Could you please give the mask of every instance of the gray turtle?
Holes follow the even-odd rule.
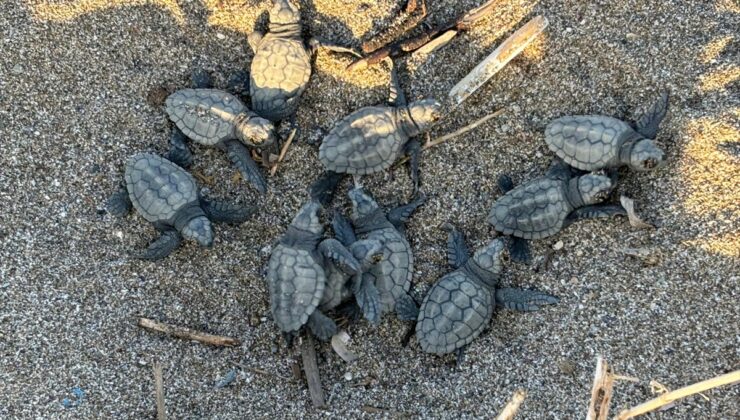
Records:
[[[272,253],[267,268],[267,279],[273,318],[280,329],[289,337],[298,332],[306,323],[309,328],[320,340],[327,340],[336,333],[337,327],[333,320],[323,314],[319,307],[328,308],[341,299],[325,298],[328,280],[326,268],[332,265],[347,276],[354,276],[364,267],[337,239],[322,239],[324,228],[319,219],[320,203],[311,201],[302,207]],[[341,287],[337,287],[337,282],[343,282],[346,276],[332,276],[334,282],[329,289],[341,291]]]
[[[239,223],[248,219],[254,211],[254,208],[209,201],[199,196],[195,180],[188,172],[171,162],[157,155],[143,152],[130,158],[125,165],[124,182],[120,190],[108,200],[108,209],[113,215],[121,217],[127,214],[132,206],[161,232],[160,238],[153,242],[139,258],[153,260],[164,258],[180,245],[183,237],[191,239],[206,247],[212,246],[214,235],[210,221],[233,223]]]
[[[353,249],[357,256],[366,260],[375,242],[382,244],[382,259],[361,274],[354,283],[356,300],[365,317],[372,322],[377,322],[383,313],[394,311],[399,300],[411,299],[408,295],[413,275],[413,257],[410,245],[404,235],[404,225],[412,213],[426,200],[423,196],[406,205],[398,207],[386,213],[371,196],[358,187],[353,189],[349,193],[353,208],[351,226],[336,216],[334,226],[335,234],[342,243],[353,245],[359,240],[360,245]],[[374,298],[376,288],[379,295],[379,301],[376,306]]]
[[[187,137],[198,143],[209,146],[217,146],[226,152],[229,158],[245,178],[251,182],[259,192],[264,194],[267,189],[266,181],[259,168],[250,156],[250,152],[245,145],[256,148],[263,151],[263,160],[277,141],[272,123],[251,111],[235,96],[225,91],[207,88],[177,90],[166,99],[166,111],[179,130]],[[180,162],[190,161],[190,153],[176,130],[172,138],[172,149],[168,156]]]
[[[312,188],[312,195],[325,202],[331,199],[332,191],[341,178],[341,174],[350,174],[356,176],[370,174],[384,170],[391,166],[404,151],[409,154],[414,193],[418,192],[418,162],[421,149],[418,141],[414,137],[427,131],[440,117],[441,104],[434,99],[424,99],[407,104],[398,84],[398,80],[394,66],[392,73],[390,104],[386,106],[370,106],[361,108],[339,121],[324,138],[319,149],[319,159],[327,172]]]
[[[552,121],[545,130],[546,142],[551,151],[568,164],[581,170],[592,171],[604,168],[614,168],[624,165],[638,171],[646,171],[662,166],[664,162],[664,154],[654,140],[660,124],[666,113],[668,106],[668,95],[664,92],[659,99],[639,117],[634,127],[621,120],[612,117],[591,115],[581,116],[565,116]]]
[[[504,239],[496,238],[484,247],[477,250],[471,259],[463,235],[458,231],[451,227],[448,239],[448,262],[456,270],[445,275],[435,283],[426,295],[419,310],[414,306],[406,306],[402,309],[410,316],[416,315],[416,336],[423,351],[440,355],[457,351],[458,363],[462,362],[463,351],[489,324],[496,306],[524,312],[538,310],[540,306],[557,303],[559,298],[532,290],[498,287],[502,264],[501,258],[504,248]]]
[[[509,243],[511,256],[515,261],[528,262],[530,258],[527,242],[523,239],[542,239],[555,234],[577,220],[627,214],[621,205],[596,204],[605,200],[616,185],[616,178],[594,173],[577,176],[561,160],[555,160],[545,175],[514,188],[510,178],[504,175],[499,178],[499,186],[505,194],[495,202],[487,218],[488,222],[494,226],[496,230],[506,235],[511,235],[512,239]]]
[[[248,34],[248,42],[255,54],[252,61],[249,79],[252,108],[260,115],[272,121],[278,121],[293,115],[297,109],[300,97],[307,87],[311,73],[311,57],[318,47],[325,47],[336,52],[346,52],[359,56],[356,52],[346,48],[326,44],[313,37],[309,42],[309,47],[306,46],[301,35],[300,10],[287,0],[273,0],[273,5],[269,15],[269,30],[266,34],[256,31]]]

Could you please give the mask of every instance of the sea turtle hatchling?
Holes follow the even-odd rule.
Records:
[[[350,49],[324,43],[313,37],[307,47],[303,40],[301,33],[300,10],[288,0],[274,0],[269,15],[269,31],[265,33],[254,31],[248,35],[248,43],[255,54],[252,60],[249,77],[249,90],[251,98],[252,109],[263,117],[275,122],[293,115],[297,110],[300,97],[307,87],[311,73],[311,56],[320,46],[336,52],[346,52],[358,56],[360,55]]]
[[[256,148],[263,151],[263,160],[276,141],[273,124],[250,110],[235,96],[225,91],[207,88],[187,88],[175,92],[166,99],[166,111],[179,130],[187,137],[198,143],[209,146],[216,146],[224,150],[245,179],[249,180],[259,192],[264,194],[267,189],[266,181],[259,168],[250,156],[250,152],[245,145]],[[172,149],[168,156],[185,156],[177,160],[186,161],[189,157],[189,152],[176,131],[172,135]]]
[[[639,117],[634,127],[623,121],[612,117],[591,115],[581,116],[564,116],[553,121],[546,127],[545,134],[546,142],[551,151],[568,164],[581,170],[592,171],[604,168],[614,168],[625,165],[637,171],[647,171],[661,166],[664,162],[664,154],[654,140],[660,123],[665,116],[668,106],[668,95],[664,92],[660,98]]]
[[[410,155],[411,173],[415,194],[418,190],[418,162],[421,149],[419,142],[414,137],[427,131],[440,117],[441,104],[434,99],[424,99],[407,104],[398,84],[395,66],[392,70],[390,104],[385,106],[369,106],[361,108],[339,121],[324,138],[319,149],[319,159],[327,172],[312,186],[312,195],[324,202],[330,201],[333,190],[341,178],[341,174],[364,175],[382,171],[391,166],[404,151]]]
[[[420,308],[414,306],[406,306],[402,309],[410,317],[416,315],[416,337],[423,351],[440,355],[457,351],[458,363],[462,361],[463,350],[488,326],[496,306],[523,312],[536,311],[540,306],[558,303],[558,298],[541,292],[515,288],[502,288],[498,287],[502,264],[501,256],[505,247],[503,238],[497,238],[475,252],[471,258],[462,233],[450,226],[447,249],[448,262],[456,270],[445,275],[434,284],[426,295]]]
[[[121,189],[109,199],[107,208],[115,216],[122,217],[129,212],[132,206],[161,232],[160,238],[155,241],[139,257],[143,259],[157,260],[165,257],[178,247],[183,237],[197,241],[201,246],[211,247],[215,236],[210,221],[233,223],[239,223],[248,219],[254,211],[254,208],[209,201],[199,196],[195,180],[187,171],[160,156],[148,153],[140,153],[130,158],[125,165],[124,180]]]
[[[512,236],[509,246],[512,259],[521,262],[528,262],[530,258],[526,239],[541,239],[553,235],[577,220],[627,214],[621,205],[597,204],[605,200],[616,185],[616,177],[594,173],[578,176],[572,173],[571,169],[557,158],[550,167],[545,176],[540,177],[514,188],[510,178],[504,175],[499,178],[499,187],[505,194],[495,202],[486,220],[499,232]]]
[[[277,325],[289,339],[307,324],[312,333],[322,340],[327,340],[336,333],[337,327],[333,320],[322,313],[322,309],[330,309],[342,300],[342,288],[337,283],[343,284],[347,278],[356,275],[366,265],[357,260],[348,249],[335,239],[322,239],[324,228],[319,219],[320,204],[312,200],[301,208],[282,237],[270,257],[266,275],[270,296],[272,315]],[[340,297],[326,295],[327,286],[332,292],[339,291]],[[335,269],[340,270],[343,274],[337,273],[328,278],[327,272]],[[328,286],[328,281],[334,281]]]
[[[383,313],[394,311],[399,300],[411,299],[408,294],[413,276],[413,254],[404,232],[404,224],[415,210],[424,203],[425,197],[420,197],[408,204],[396,208],[386,213],[371,196],[361,188],[353,188],[349,193],[353,208],[350,225],[337,214],[333,225],[336,237],[347,246],[354,246],[357,241],[379,242],[382,246],[382,259],[361,273],[361,278],[354,283],[356,300],[365,317],[372,322],[377,322]],[[372,248],[367,244],[352,249],[358,257],[368,259],[367,254]],[[376,308],[374,300],[375,288],[379,293],[379,304]]]

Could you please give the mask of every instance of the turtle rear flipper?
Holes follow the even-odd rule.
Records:
[[[312,184],[310,191],[311,198],[320,202],[323,206],[327,206],[332,200],[336,189],[343,176],[342,174],[330,171],[326,171],[319,179]]]
[[[156,240],[150,244],[146,251],[137,255],[137,258],[152,261],[163,259],[169,255],[180,245],[182,238],[178,232],[174,230],[167,230]]]
[[[325,315],[318,310],[315,310],[310,316],[307,323],[308,327],[315,336],[322,341],[328,341],[331,337],[337,333],[338,329],[335,322],[330,318]]]
[[[122,217],[129,213],[132,207],[132,203],[127,190],[124,186],[121,186],[117,192],[113,193],[107,201],[106,208],[110,214],[116,217]]]
[[[253,206],[245,206],[219,201],[214,201],[202,200],[202,207],[208,218],[215,222],[234,223],[241,223],[247,220],[256,212],[257,208]]]
[[[366,320],[376,325],[380,320],[381,310],[380,295],[379,291],[375,285],[373,279],[359,274],[353,280],[355,287],[354,293],[357,304]]]
[[[352,55],[358,58],[362,58],[362,55],[358,52],[351,48],[341,46],[336,44],[330,43],[319,38],[313,36],[308,42],[310,51],[312,55],[316,53],[320,48],[336,53],[347,53]]]
[[[504,194],[510,191],[514,188],[514,184],[511,178],[508,174],[500,174],[497,179],[497,185],[502,194]]]
[[[657,134],[658,129],[661,122],[666,115],[669,103],[669,97],[668,92],[662,92],[660,98],[641,115],[637,120],[635,126],[636,131],[646,138],[650,139],[654,139]]]
[[[417,321],[419,313],[419,309],[417,305],[409,294],[404,294],[396,301],[396,311],[398,319],[402,321]]]
[[[529,245],[529,241],[523,238],[516,237],[512,236],[513,237],[509,237],[507,244],[511,258],[513,261],[525,264],[529,264],[531,261],[531,251]]]
[[[241,95],[245,95],[249,92],[250,78],[249,72],[245,70],[239,70],[232,74],[229,78],[227,84],[227,90],[235,93]]]
[[[523,312],[529,312],[539,310],[541,306],[555,304],[559,302],[559,298],[551,295],[536,291],[516,288],[502,288],[496,290],[495,295],[496,304],[507,309]]]
[[[192,164],[193,156],[185,141],[186,136],[184,134],[177,126],[174,126],[170,138],[170,150],[165,154],[165,158],[183,168],[187,168]]]
[[[460,268],[470,257],[470,253],[465,241],[464,235],[452,225],[446,223],[445,228],[449,230],[447,246],[447,254],[448,264],[455,269]]]
[[[200,89],[209,89],[213,87],[213,81],[211,75],[206,70],[202,69],[197,69],[192,72],[191,77],[191,83],[193,88]]]
[[[618,215],[627,215],[626,209],[618,204],[599,204],[595,205],[591,205],[579,208],[573,211],[568,215],[563,224],[564,228],[579,220],[582,220],[598,218],[606,218]]]
[[[239,140],[226,140],[225,144],[228,157],[237,168],[245,179],[252,183],[257,190],[264,195],[267,191],[267,184],[265,179],[258,166],[250,156],[249,151]]]

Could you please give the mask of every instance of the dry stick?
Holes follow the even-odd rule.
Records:
[[[164,397],[163,378],[163,372],[161,364],[157,360],[153,366],[155,382],[156,405],[157,411],[157,420],[166,420],[165,403]]]
[[[294,128],[289,135],[285,143],[281,149],[279,156],[277,160],[271,169],[271,176],[275,175],[278,169],[278,165],[283,161],[292,142],[297,132],[297,128]]]
[[[373,38],[364,42],[361,47],[364,54],[370,53],[383,47],[394,40],[417,26],[422,21],[426,18],[427,14],[426,4],[425,0],[421,0],[421,8],[419,13],[414,13],[418,6],[415,0],[407,2],[407,6],[403,13],[395,18],[393,23],[385,31],[378,34]]]
[[[606,420],[608,415],[609,406],[613,390],[614,377],[610,371],[607,363],[600,355],[597,359],[597,365],[594,377],[594,381],[592,389],[591,398],[586,420]]]
[[[517,412],[520,406],[526,397],[526,391],[522,389],[518,389],[514,394],[511,399],[504,408],[501,412],[496,418],[496,420],[509,420],[513,419]]]
[[[425,143],[422,147],[422,150],[426,150],[457,137],[458,137],[472,130],[485,123],[491,119],[500,115],[505,112],[505,108],[502,108],[477,120],[472,123],[457,130]],[[408,156],[397,161],[396,166],[403,164],[409,160]]]
[[[301,349],[304,370],[312,402],[315,408],[325,408],[325,399],[317,364],[317,359],[315,351],[313,338],[310,333],[306,333],[306,337],[303,341]]]
[[[622,411],[616,418],[618,420],[626,420],[653,411],[684,397],[703,392],[716,387],[740,382],[740,369],[736,371],[707,380],[682,388],[663,394],[656,398],[627,410]]]
[[[190,340],[194,340],[202,343],[217,346],[237,346],[240,344],[239,340],[230,337],[214,335],[193,330],[188,328],[171,325],[163,323],[142,317],[138,319],[138,326],[149,330],[159,332],[176,337]]]

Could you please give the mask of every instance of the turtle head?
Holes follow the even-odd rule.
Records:
[[[268,120],[258,116],[251,117],[246,124],[239,125],[241,139],[249,146],[257,148],[266,148],[276,143],[276,137],[274,125]]]
[[[181,233],[185,238],[191,239],[197,242],[202,246],[206,247],[210,247],[213,245],[214,235],[210,220],[205,216],[198,216],[193,218],[182,228]]]
[[[496,238],[483,247],[477,250],[474,254],[472,258],[476,266],[492,276],[496,276],[500,274],[502,270],[502,256],[505,246],[503,238]]]
[[[352,203],[353,210],[352,215],[352,219],[355,220],[371,215],[379,209],[378,203],[360,187],[351,189],[348,195]]]
[[[646,171],[658,168],[665,163],[665,159],[664,152],[660,149],[655,141],[649,139],[645,139],[637,142],[633,147],[630,154],[629,167],[637,171]]]
[[[319,219],[319,213],[321,206],[318,201],[312,200],[303,205],[292,221],[291,226],[303,231],[313,233],[319,235],[323,234],[324,228]]]
[[[411,102],[408,106],[408,112],[414,127],[414,133],[409,133],[410,136],[414,136],[425,132],[437,121],[441,118],[441,103],[433,99],[423,99],[423,100]]]
[[[582,176],[578,178],[578,189],[581,195],[582,200],[585,205],[597,204],[603,201],[608,197],[615,185],[615,181],[607,175],[593,173]]]
[[[273,5],[269,14],[270,23],[282,25],[289,24],[295,24],[300,22],[300,13],[298,7],[294,6],[289,0],[273,0]]]

